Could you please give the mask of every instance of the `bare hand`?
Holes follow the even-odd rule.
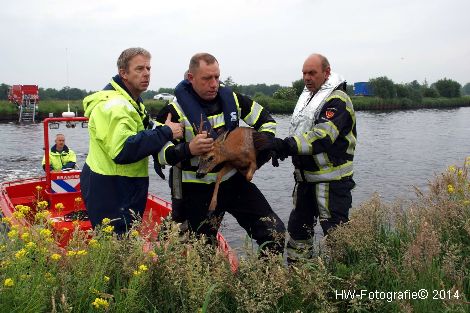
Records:
[[[171,121],[172,116],[171,113],[169,113],[165,122],[165,125],[169,126],[171,128],[173,136],[173,139],[179,139],[183,137],[183,128],[181,124],[182,123],[175,123]]]
[[[207,136],[207,132],[203,131],[202,133],[198,134],[190,141],[189,146],[190,151],[192,155],[197,156],[197,155],[201,155],[212,150],[213,148],[213,142],[214,142],[213,138]]]

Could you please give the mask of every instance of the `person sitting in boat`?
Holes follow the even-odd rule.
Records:
[[[50,168],[51,171],[57,171],[70,170],[75,168],[76,162],[76,155],[74,151],[68,148],[65,144],[65,136],[62,134],[56,134],[55,145],[51,147],[49,154]],[[42,166],[45,171],[45,155],[42,161]]]

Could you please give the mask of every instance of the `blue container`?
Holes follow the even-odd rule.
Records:
[[[358,82],[354,83],[354,95],[357,96],[372,96],[371,88],[370,87],[368,82]]]

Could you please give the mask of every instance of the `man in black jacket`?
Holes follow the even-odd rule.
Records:
[[[222,166],[218,166],[202,178],[196,176],[198,156],[211,150],[214,140],[221,130],[231,130],[238,126],[240,118],[258,131],[275,136],[276,122],[264,108],[250,98],[234,92],[227,87],[221,86],[219,81],[220,73],[218,61],[209,53],[198,53],[191,58],[187,79],[183,80],[175,89],[176,98],[163,109],[156,120],[164,121],[168,113],[172,113],[173,121],[183,123],[185,128],[183,139],[166,144],[159,153],[158,158],[161,165],[172,164],[170,180],[173,206],[172,216],[174,221],[181,223],[197,234],[204,234],[213,239],[216,235],[225,212],[229,212],[256,242],[264,248],[279,253],[283,253],[285,230],[284,224],[274,212],[265,198],[257,187],[236,170],[232,170],[223,176],[218,195],[218,205],[210,215],[208,210],[217,174]],[[201,124],[202,118],[203,130],[194,129]]]
[[[305,61],[302,69],[305,86],[304,92],[300,96],[293,114],[288,137],[283,140],[278,138],[274,138],[274,149],[279,159],[283,159],[290,155],[295,168],[294,176],[295,184],[293,195],[295,206],[289,217],[288,228],[289,238],[287,246],[288,260],[294,261],[300,258],[311,258],[313,254],[313,244],[314,228],[318,219],[325,235],[337,225],[348,221],[348,216],[352,201],[351,191],[355,184],[353,180],[353,160],[356,143],[356,121],[355,114],[351,100],[345,92],[345,80],[337,74],[332,72],[327,58],[319,54],[312,54]]]

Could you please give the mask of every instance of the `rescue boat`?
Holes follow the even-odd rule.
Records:
[[[88,117],[70,117],[63,115],[67,117],[47,118],[43,121],[45,161],[45,176],[27,178],[0,183],[0,203],[1,215],[10,219],[12,223],[20,226],[27,227],[31,225],[33,221],[24,218],[18,219],[14,216],[15,208],[19,205],[28,206],[34,210],[40,201],[46,201],[52,223],[52,230],[60,245],[65,247],[70,239],[76,226],[82,231],[86,231],[92,228],[83,202],[80,187],[80,175],[81,171],[77,169],[59,172],[50,171],[49,148],[49,129],[59,128],[60,123],[66,123],[68,127],[74,127],[79,124],[83,127],[87,127]],[[151,231],[156,229],[155,225],[161,223],[163,219],[171,213],[171,203],[159,197],[149,193],[144,214],[142,218],[143,231]],[[225,254],[234,272],[238,266],[238,261],[236,255],[222,235],[218,233],[217,237],[220,250]]]

